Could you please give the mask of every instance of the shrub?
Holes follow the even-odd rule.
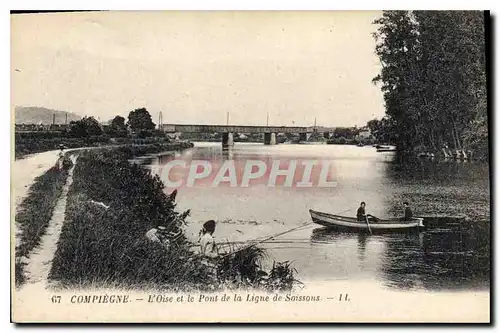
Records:
[[[247,287],[264,290],[269,292],[282,291],[289,291],[293,289],[295,285],[301,283],[293,277],[296,271],[289,262],[277,262],[273,261],[273,266],[269,272],[265,271],[262,265],[265,259],[268,259],[268,255],[265,250],[256,246],[250,246],[239,251],[231,250],[229,254],[224,257],[218,262],[217,269],[217,278],[220,284],[234,288]]]

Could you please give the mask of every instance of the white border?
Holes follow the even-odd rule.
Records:
[[[77,2],[70,2],[61,0],[31,1],[3,1],[0,5],[2,7],[1,34],[4,44],[0,51],[2,63],[1,69],[2,79],[1,100],[5,110],[1,114],[0,128],[1,141],[2,171],[0,181],[1,191],[0,210],[4,215],[1,226],[4,239],[2,253],[2,266],[4,274],[2,276],[2,321],[3,325],[2,329],[13,330],[14,326],[8,324],[10,320],[10,278],[7,267],[10,260],[10,246],[6,240],[10,232],[10,203],[10,160],[6,157],[10,155],[10,53],[10,19],[8,10],[26,10],[30,9],[47,10],[54,9],[77,10],[84,8],[90,8],[104,10],[156,10],[160,9],[181,10],[243,10],[248,9],[257,10],[326,10],[330,9],[341,10],[401,9],[474,9],[478,10],[491,9],[494,16],[498,11],[498,1],[487,1],[483,0],[467,1],[463,0],[447,1],[423,0],[416,2],[404,1],[361,1],[357,0],[345,1],[321,1],[317,0],[299,1],[290,0],[281,2],[268,0],[236,1],[152,1],[148,0],[134,1],[114,1],[92,0]],[[500,143],[495,140],[495,166],[499,163],[497,148]],[[274,331],[277,327],[266,328],[258,327],[259,332]],[[200,327],[196,329],[211,330],[220,330],[220,327]],[[465,328],[453,327],[453,331],[469,331],[470,327]],[[497,239],[500,228],[496,225],[494,238]],[[500,122],[498,114],[495,118],[495,130]],[[491,95],[497,95],[499,87],[495,84],[495,92],[491,91]],[[494,33],[494,45],[498,45],[498,38]],[[498,321],[498,305],[497,303],[495,316]],[[177,330],[179,327],[169,327],[168,330]],[[103,331],[103,328],[95,328],[95,331]],[[49,330],[53,327],[44,327],[43,330]],[[389,327],[381,327],[377,329],[385,330]],[[393,329],[401,330],[403,327],[394,327]],[[62,330],[69,330],[74,327],[67,327]],[[111,329],[123,329],[123,327],[114,327]],[[498,52],[496,52],[495,60],[498,60]],[[344,329],[336,326],[335,330]],[[492,79],[498,75],[492,74]],[[495,197],[494,204],[499,199]],[[286,331],[292,327],[285,327]],[[138,327],[129,327],[135,330]],[[492,114],[497,110],[491,110]],[[494,258],[498,258],[496,252]],[[498,260],[494,263],[498,266]]]

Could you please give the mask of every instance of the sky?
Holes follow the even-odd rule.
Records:
[[[367,121],[384,115],[383,97],[379,88],[370,81],[380,72],[380,63],[374,52],[375,44],[372,34],[377,27],[371,23],[382,14],[376,11],[216,12],[117,11],[113,12],[29,14],[11,15],[11,105],[16,106],[40,106],[95,117],[104,122],[118,115],[127,116],[131,110],[144,107],[151,113],[154,122],[158,124],[158,113],[162,111],[164,124],[226,124],[229,111],[229,124],[246,125],[265,125],[269,116],[269,125],[284,126],[311,126],[316,118],[317,126],[364,126]]]

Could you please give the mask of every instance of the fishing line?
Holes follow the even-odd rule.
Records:
[[[303,228],[308,227],[314,224],[314,222],[305,222],[307,223],[301,225],[282,232],[269,236],[265,237],[261,239],[250,240],[246,242],[252,243],[245,246],[244,246],[237,250],[226,254],[220,257],[219,260],[221,260],[225,258],[230,255],[234,254],[257,245],[273,239],[279,236],[295,231],[299,230]],[[352,210],[353,209],[349,209],[342,211],[335,214],[336,215]]]

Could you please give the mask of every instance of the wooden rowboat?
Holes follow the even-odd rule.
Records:
[[[381,148],[376,148],[376,151],[379,152],[396,152],[396,148],[390,147],[379,147]]]
[[[353,231],[369,231],[366,221],[359,221],[354,217],[349,217],[325,213],[312,210],[309,210],[313,222],[320,225],[328,227],[334,227],[347,229]],[[380,219],[377,221],[369,221],[370,227],[373,232],[378,231],[406,231],[414,228],[423,227],[423,218],[415,218],[409,221],[401,221],[397,219]]]

